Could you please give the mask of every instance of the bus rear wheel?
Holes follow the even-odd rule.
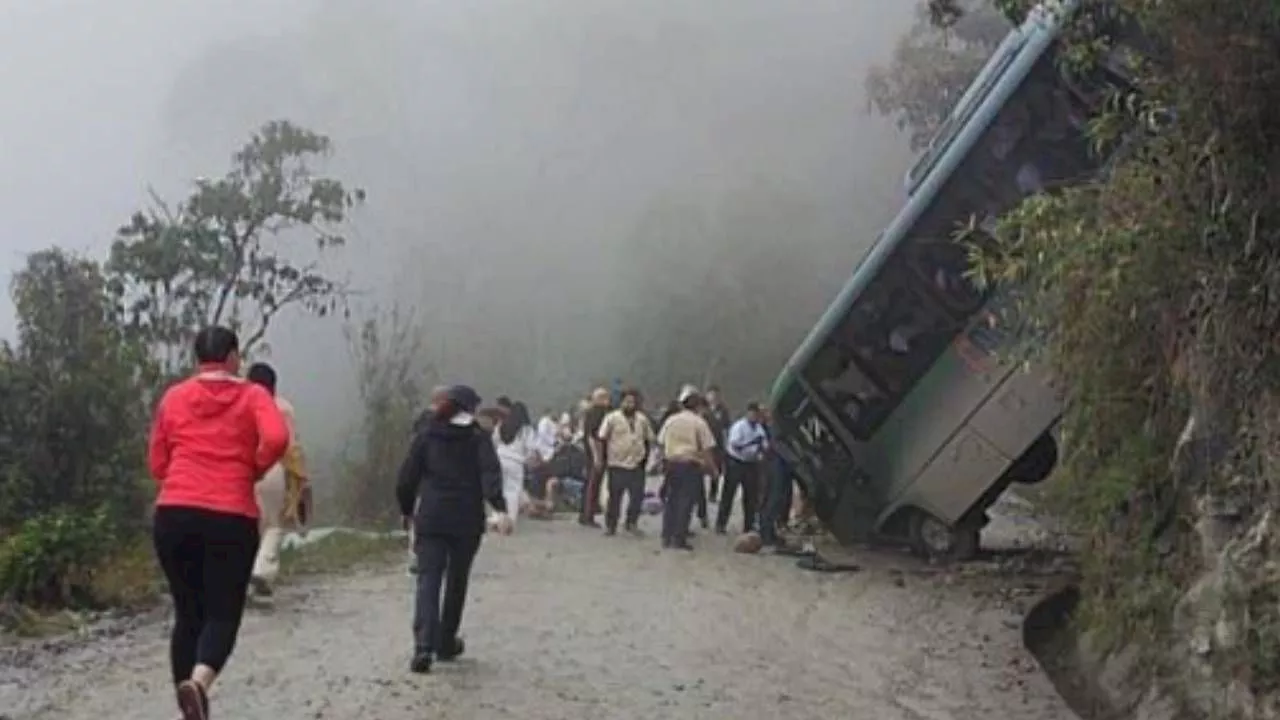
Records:
[[[916,510],[911,516],[909,526],[909,538],[912,550],[918,555],[928,560],[944,562],[962,562],[973,558],[978,551],[980,540],[980,526],[967,523],[955,526],[950,526],[925,511]]]

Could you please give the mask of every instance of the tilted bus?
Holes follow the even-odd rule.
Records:
[[[999,321],[999,292],[983,291],[968,279],[968,249],[956,237],[962,230],[967,242],[981,242],[1001,215],[1032,193],[1095,176],[1102,166],[1087,128],[1109,86],[1122,82],[1123,73],[1105,63],[1086,80],[1061,72],[1057,51],[1062,22],[1076,3],[1061,3],[1056,10],[1038,8],[1000,44],[905,179],[908,199],[775,381],[771,397],[780,451],[813,499],[819,517],[840,541],[851,543],[887,538],[904,539],[924,555],[959,558],[975,551],[988,508],[1012,482],[1035,483],[1050,475],[1059,455],[1054,429],[1061,414],[1060,399],[1043,372],[1000,360],[995,353],[1010,342]]]

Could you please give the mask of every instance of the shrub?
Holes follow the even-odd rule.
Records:
[[[92,585],[95,572],[109,556],[115,545],[112,539],[115,534],[105,510],[87,512],[68,509],[59,509],[28,520],[0,543],[0,598],[39,607],[85,606],[94,604]]]

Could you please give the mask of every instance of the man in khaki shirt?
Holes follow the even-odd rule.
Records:
[[[716,447],[716,441],[711,428],[698,411],[702,405],[702,400],[695,388],[687,388],[682,391],[679,399],[682,409],[665,421],[659,433],[658,442],[663,454],[667,494],[664,508],[662,528],[662,542],[664,548],[692,550],[688,537],[691,515],[701,491],[704,475],[717,472],[713,453]]]
[[[643,504],[645,485],[645,470],[650,449],[654,443],[654,433],[647,417],[638,411],[639,395],[634,389],[625,389],[621,395],[620,408],[607,414],[601,422],[597,436],[603,447],[603,453],[595,458],[597,473],[607,461],[608,493],[605,515],[606,535],[616,535],[623,493],[628,495],[626,530],[632,534],[639,534],[638,522]]]

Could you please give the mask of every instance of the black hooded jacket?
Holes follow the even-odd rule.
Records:
[[[502,489],[501,467],[491,437],[470,417],[464,425],[432,416],[422,431],[416,434],[408,454],[400,469],[396,490],[397,500],[403,517],[414,516],[415,533],[456,536],[479,536],[485,529],[485,501],[500,512],[508,511]]]

